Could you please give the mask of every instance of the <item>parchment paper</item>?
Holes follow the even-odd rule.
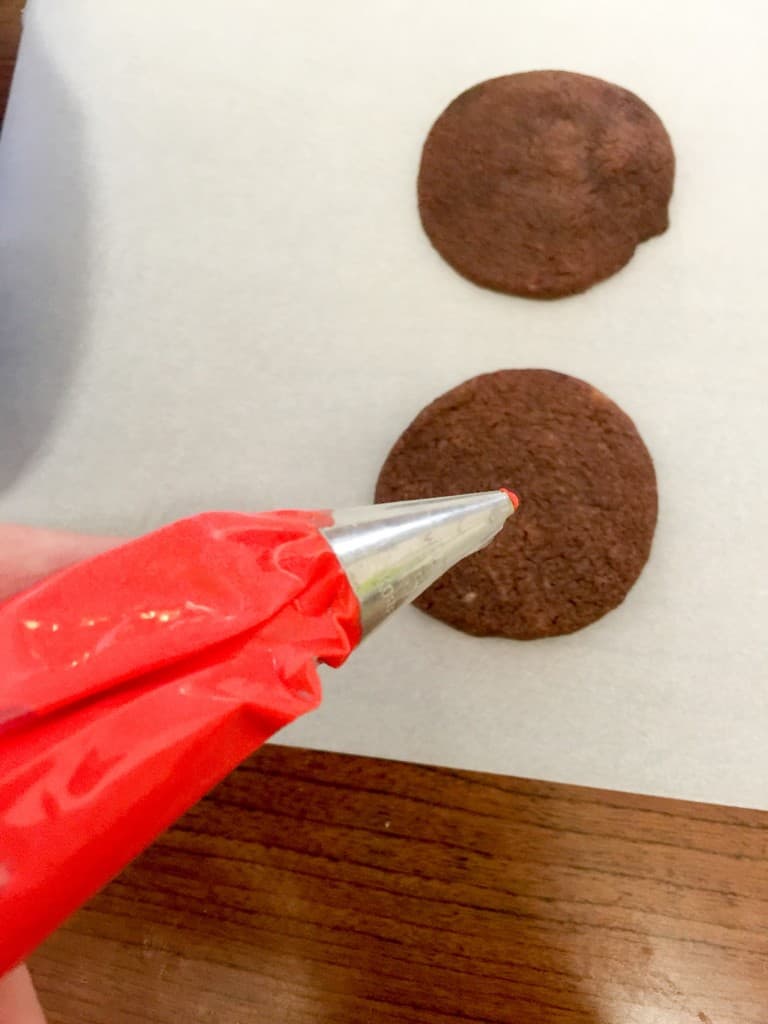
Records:
[[[135,533],[175,517],[212,507],[331,506],[366,503],[389,445],[426,402],[469,376],[503,367],[546,366],[588,379],[632,414],[656,461],[661,513],[650,564],[622,607],[578,635],[530,643],[472,639],[408,608],[374,635],[340,672],[325,672],[325,706],[280,736],[291,743],[618,788],[768,807],[767,476],[768,151],[765,5],[761,3],[465,0],[290,0],[212,4],[187,0],[32,0],[0,153],[0,517],[40,524]],[[644,245],[621,273],[582,296],[544,303],[496,295],[465,282],[433,252],[417,221],[415,182],[421,143],[432,121],[458,92],[486,77],[544,66],[606,77],[635,91],[658,111],[670,131],[679,160],[669,233]]]

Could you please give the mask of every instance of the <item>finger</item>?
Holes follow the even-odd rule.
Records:
[[[30,978],[28,970],[24,965],[20,965],[4,976],[0,978],[0,1024],[45,1024],[45,1019]]]
[[[122,542],[120,538],[78,534],[60,531],[54,531],[15,525],[0,525],[0,601],[23,589],[45,576],[74,563],[102,552]]]

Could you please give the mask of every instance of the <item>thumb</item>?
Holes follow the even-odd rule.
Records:
[[[102,552],[121,543],[121,538],[87,535],[15,525],[0,525],[0,601],[25,588],[45,576],[74,563]]]

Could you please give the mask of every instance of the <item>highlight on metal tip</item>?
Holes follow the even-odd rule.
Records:
[[[366,635],[397,608],[417,597],[457,562],[488,544],[518,508],[519,500],[515,493],[504,488],[493,491],[447,497],[399,502],[333,512],[334,524],[322,531],[343,567],[360,603],[362,629]]]

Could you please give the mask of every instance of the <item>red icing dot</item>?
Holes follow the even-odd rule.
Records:
[[[518,495],[513,491],[509,489],[503,487],[499,489],[508,497],[511,502],[516,512],[518,510],[520,502]]]

